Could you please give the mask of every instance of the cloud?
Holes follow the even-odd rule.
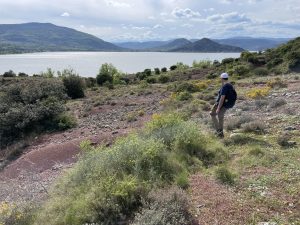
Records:
[[[163,28],[163,25],[159,24],[157,24],[153,26],[153,29],[156,29]]]
[[[179,8],[175,8],[172,12],[171,14],[175,17],[178,18],[192,18],[199,17],[202,15],[199,12],[191,10],[190,8],[184,8],[186,9]]]
[[[251,19],[249,18],[244,14],[240,14],[236,12],[230,12],[232,13],[220,14],[215,14],[208,17],[207,16],[207,20],[211,22],[226,23],[232,23],[247,22],[251,22]]]
[[[128,8],[132,6],[128,3],[116,1],[111,0],[107,0],[105,1],[108,6],[110,6],[118,8]]]
[[[70,17],[70,13],[66,12],[65,12],[61,14],[61,17]]]

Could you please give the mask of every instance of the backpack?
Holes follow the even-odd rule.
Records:
[[[237,98],[237,93],[232,85],[231,85],[232,87],[229,92],[228,95],[227,97],[226,95],[226,108],[233,108],[236,102]]]

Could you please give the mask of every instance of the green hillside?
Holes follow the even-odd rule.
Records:
[[[92,35],[77,31],[73,29],[58,26],[48,23],[27,23],[25,24],[10,24],[0,25],[0,53],[10,53],[27,52],[50,51],[121,51],[124,49],[114,45],[108,42],[106,42]]]

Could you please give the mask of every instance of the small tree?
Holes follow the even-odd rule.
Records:
[[[176,65],[172,65],[170,68],[171,72],[172,71],[177,69],[177,66]]]
[[[161,70],[162,73],[163,71],[163,73],[167,72],[167,68],[165,67],[164,66]]]
[[[29,75],[23,72],[21,72],[17,75],[20,77],[28,77]]]
[[[12,70],[8,70],[10,71],[4,73],[3,76],[4,77],[16,77],[16,75]]]
[[[145,68],[144,73],[146,77],[151,76],[151,69],[146,69]]]
[[[85,83],[83,79],[71,69],[66,69],[62,71],[61,75],[63,82],[63,83],[66,89],[67,94],[70,98],[75,99],[84,97],[85,95],[84,91],[85,87]]]
[[[159,75],[160,73],[160,69],[159,68],[155,68],[154,71],[156,75]]]
[[[102,86],[103,84],[107,82],[109,83],[113,83],[113,78],[118,72],[118,70],[111,64],[105,63],[104,65],[103,63],[96,78],[98,84]]]

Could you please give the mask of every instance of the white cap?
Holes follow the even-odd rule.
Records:
[[[222,73],[220,76],[220,78],[224,79],[229,78],[229,77],[228,73]]]

